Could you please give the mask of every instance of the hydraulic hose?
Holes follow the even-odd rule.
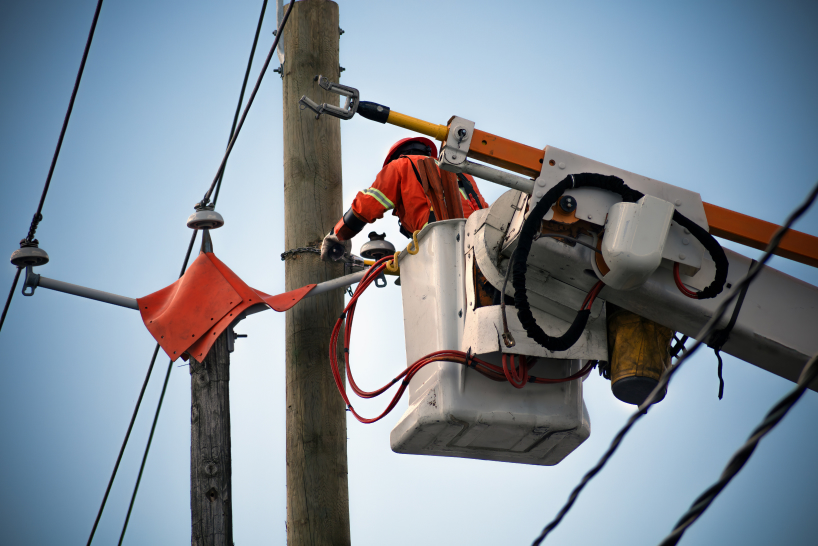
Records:
[[[423,367],[434,362],[453,362],[473,369],[489,379],[500,382],[510,381],[516,388],[522,388],[526,383],[553,384],[576,380],[587,374],[595,366],[595,361],[588,361],[584,368],[571,376],[560,378],[542,378],[529,375],[528,371],[537,359],[531,357],[527,358],[523,355],[503,355],[503,367],[499,367],[467,353],[457,350],[443,350],[430,353],[410,365],[384,386],[373,391],[365,391],[358,386],[352,375],[349,352],[354,314],[358,299],[382,272],[393,257],[387,256],[376,261],[366,272],[336,323],[331,335],[329,356],[331,371],[340,395],[352,415],[359,421],[365,424],[373,423],[381,419],[393,409],[404,393],[415,374]],[[343,353],[347,380],[354,393],[362,398],[373,398],[382,394],[399,382],[400,385],[384,411],[376,417],[368,418],[361,416],[351,404],[344,385],[337,355],[338,340],[345,321],[346,325],[344,334]],[[589,294],[589,307],[601,286],[600,282]],[[510,369],[507,361],[511,360]]]
[[[621,196],[624,202],[636,202],[645,195],[627,186],[622,179],[615,176],[590,173],[582,173],[568,176],[549,190],[534,208],[525,221],[521,230],[517,247],[512,262],[512,284],[515,290],[514,297],[519,319],[528,336],[549,351],[565,351],[574,345],[579,339],[586,326],[590,313],[590,306],[581,308],[568,330],[561,337],[552,337],[545,333],[537,323],[531,311],[526,292],[526,276],[527,260],[535,237],[540,230],[542,220],[546,214],[566,190],[581,187],[593,187],[613,192]],[[723,250],[715,238],[697,224],[677,211],[674,211],[673,220],[688,230],[708,251],[716,266],[715,278],[709,286],[695,294],[697,299],[713,298],[722,291],[727,278],[729,263]],[[592,291],[600,292],[596,287]]]

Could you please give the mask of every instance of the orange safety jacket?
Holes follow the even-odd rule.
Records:
[[[417,163],[428,157],[412,155],[401,157],[390,162],[380,171],[371,187],[361,191],[357,194],[350,208],[334,227],[333,232],[341,241],[349,240],[362,230],[365,225],[383,217],[384,213],[391,209],[393,215],[398,217],[403,235],[411,236],[414,231],[421,229],[434,218],[431,203],[423,188],[413,167],[417,168]],[[488,207],[471,176],[460,174],[458,178],[460,194],[464,217],[467,218],[476,210]]]

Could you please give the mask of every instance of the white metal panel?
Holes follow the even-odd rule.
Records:
[[[537,186],[543,193],[561,181],[570,174],[593,173],[618,176],[631,188],[672,203],[679,212],[705,229],[709,230],[700,194],[583,157],[548,145],[545,149],[543,169],[537,180]],[[604,225],[610,206],[622,200],[619,196],[607,191],[590,188],[580,188],[565,191],[565,195],[570,195],[577,200],[576,217],[600,226]],[[683,228],[673,223],[663,254],[664,259],[682,264],[685,270],[693,273],[701,267],[702,256],[707,253],[699,242],[684,232]],[[544,219],[549,221],[553,216],[553,212],[549,210]]]
[[[418,235],[420,251],[414,256],[403,250],[399,257],[400,274],[403,303],[407,366],[432,352],[444,349],[457,349],[461,346],[464,318],[465,298],[463,236],[465,220],[448,220],[427,225]],[[445,368],[444,364],[437,363],[428,365],[415,376],[409,388],[410,404],[414,402],[426,380]]]
[[[597,300],[594,305],[585,330],[576,344],[566,351],[553,352],[546,349],[529,337],[518,319],[516,309],[512,306],[506,307],[506,318],[509,329],[516,343],[512,348],[505,347],[501,340],[503,329],[501,310],[499,305],[475,308],[474,283],[473,275],[474,249],[470,249],[466,255],[467,310],[461,349],[482,357],[487,354],[497,352],[560,359],[608,360],[606,317],[604,302]],[[558,337],[567,331],[574,319],[586,294],[554,278],[547,278],[543,283],[527,278],[527,284],[532,286],[528,293],[531,310],[538,324],[549,336]],[[467,228],[473,225],[470,218]],[[509,283],[507,291],[512,291]]]
[[[515,341],[515,346],[510,348],[504,346],[501,338],[503,330],[500,306],[487,306],[468,312],[462,345],[463,352],[471,349],[473,354],[482,357],[491,353],[498,352],[561,359],[607,360],[608,356],[605,312],[597,320],[589,320],[588,325],[577,343],[566,351],[551,352],[528,337],[517,317],[516,310],[510,306],[506,308],[508,328]],[[562,335],[572,324],[532,307],[532,312],[539,326],[549,335],[555,337]]]

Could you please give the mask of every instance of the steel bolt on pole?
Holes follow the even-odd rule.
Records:
[[[347,469],[345,407],[336,389],[328,361],[329,339],[334,324],[344,307],[343,290],[339,289],[304,300],[286,314],[286,415],[287,543],[291,546],[350,545]],[[325,92],[313,79],[320,74],[339,81],[339,12],[337,3],[324,0],[302,0],[295,4],[282,40],[286,60],[283,70],[285,249],[318,245],[343,213],[340,135],[340,120],[331,116],[316,116],[300,111],[298,100],[305,94],[322,103],[339,104],[339,95]],[[286,291],[312,283],[319,283],[344,275],[341,263],[325,264],[315,254],[303,254],[285,261]]]

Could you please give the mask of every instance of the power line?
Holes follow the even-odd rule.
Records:
[[[239,133],[242,128],[247,115],[252,105],[261,83],[271,60],[275,52],[284,27],[293,8],[295,2],[291,1],[278,27],[274,41],[262,67],[260,73],[239,121],[231,138],[216,174],[202,201],[203,206],[208,203],[216,185],[223,173],[228,158],[234,146]]]
[[[47,176],[36,211],[33,217],[26,237],[20,242],[21,248],[25,242],[28,246],[36,246],[37,242],[34,238],[39,222],[43,220],[42,211],[62,145],[74,104],[99,17],[103,0],[98,0],[92,23],[86,43],[83,54],[67,109]],[[17,285],[22,267],[18,267],[13,283],[0,318],[0,330],[1,330]]]
[[[241,120],[237,128],[237,121],[250,73],[267,5],[267,0],[264,0],[260,14],[244,77],[240,94],[230,133],[230,138],[228,144],[228,149],[223,158],[218,177],[218,188],[214,197],[214,206],[218,198],[218,194],[224,174],[224,168],[230,151],[256,92],[264,75],[266,67],[269,62],[269,56],[260,74],[257,82]],[[147,459],[172,369],[172,361],[169,361],[161,393],[146,446],[143,455],[138,476],[133,491],[119,541],[120,546],[125,535]],[[191,254],[197,232],[194,231],[189,244],[184,262],[179,277],[183,276]],[[286,16],[278,29],[277,36],[272,48],[273,52],[286,22]],[[154,353],[154,358],[151,363],[152,369],[158,349],[158,344],[157,349]],[[133,415],[138,411],[139,405],[138,402]],[[113,474],[110,481],[113,481]]]
[[[228,141],[228,147],[232,138],[236,131],[236,127],[251,69],[252,63],[255,53],[268,0],[264,0],[259,18],[255,35],[240,93],[230,132],[230,137]],[[213,200],[214,206],[217,202],[224,174],[224,169],[221,169],[219,176],[214,198]]]
[[[134,411],[127,429],[125,437],[116,460],[112,474],[110,478],[99,510],[93,525],[87,544],[89,546],[92,541],[110,492],[115,477],[131,432],[153,368],[157,357],[160,346],[157,344],[153,353],[147,373],[138,397]]]
[[[72,92],[68,107],[61,130],[40,200],[25,241],[32,242],[39,223],[42,219],[42,210],[61,148],[72,111],[92,41],[100,13],[103,0],[98,0],[92,23],[86,43],[81,62]]]
[[[565,504],[554,519],[548,524],[533,542],[532,546],[538,546],[554,528],[556,528],[573,505],[581,492],[594,476],[599,473],[614,453],[635,423],[643,416],[664,390],[671,378],[681,366],[710,336],[723,316],[728,306],[740,293],[744,286],[752,282],[760,271],[771,257],[773,252],[779,245],[784,235],[798,218],[813,204],[818,194],[818,185],[817,183],[804,202],[791,213],[784,225],[775,232],[764,254],[741,281],[736,284],[720,303],[712,317],[695,338],[695,343],[680,357],[675,365],[663,374],[655,388],[615,436],[609,447],[595,466],[590,469],[571,493]]]
[[[797,384],[792,390],[770,409],[764,419],[755,429],[743,446],[738,449],[730,459],[718,481],[717,481],[696,499],[690,508],[681,518],[672,532],[661,542],[659,546],[672,546],[677,544],[688,527],[694,523],[742,468],[752,455],[760,440],[776,426],[801,397],[808,387],[818,376],[818,352],[807,363],[802,371]]]
[[[121,546],[132,511],[138,489],[143,473],[147,458],[154,434],[169,380],[173,361],[169,361],[163,386],[153,421],[150,433],[143,456],[138,476],[130,502],[128,511],[123,526],[119,540],[118,545]]]
[[[14,279],[1,315],[0,316],[0,330],[1,330],[5,320],[15,290],[23,267],[18,266],[15,274]]]
[[[154,350],[146,376],[135,406],[134,410],[118,455],[101,504],[86,545],[90,546],[94,536],[103,512],[123,455],[131,433],[133,426],[142,402],[143,396],[150,378],[160,347],[157,342]],[[183,275],[186,269],[192,250],[198,230],[194,230],[187,251],[179,277]],[[164,397],[164,392],[167,386],[167,375],[162,392]],[[154,419],[154,427],[158,416],[158,412]],[[150,436],[153,437],[153,427]],[[145,462],[143,458],[142,467]]]

